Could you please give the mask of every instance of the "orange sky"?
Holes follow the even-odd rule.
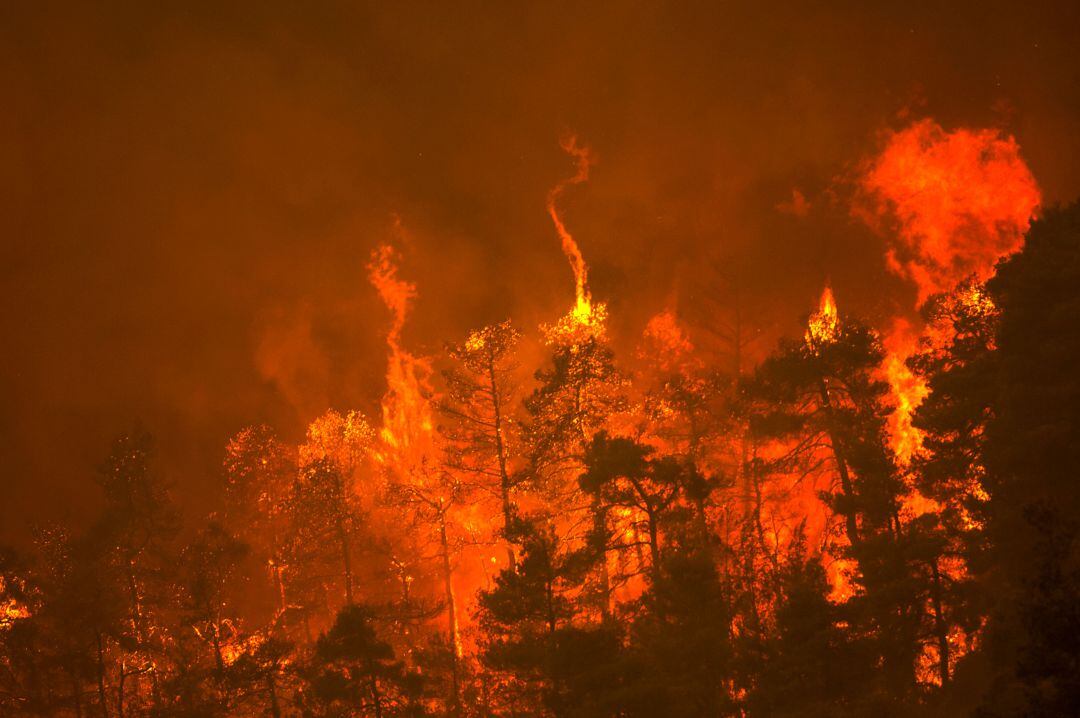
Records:
[[[548,190],[574,170],[558,141],[572,131],[596,156],[588,184],[567,189],[560,209],[589,264],[591,293],[608,304],[615,338],[639,334],[647,318],[668,307],[701,323],[704,296],[735,275],[766,340],[797,329],[828,275],[845,308],[878,321],[912,309],[917,290],[887,267],[885,238],[851,216],[856,167],[880,148],[885,132],[929,116],[945,127],[997,128],[1013,136],[1049,204],[1080,196],[1080,14],[1075,3],[954,3],[931,9],[852,2],[805,10],[798,4],[669,3],[511,4],[262,3],[222,11],[218,3],[109,3],[108,10],[46,2],[0,11],[0,243],[0,453],[6,501],[0,503],[0,540],[21,534],[32,520],[80,517],[94,491],[90,477],[111,436],[139,421],[159,437],[163,467],[188,505],[206,509],[226,438],[246,423],[266,420],[297,439],[307,418],[328,406],[376,411],[385,387],[385,312],[364,274],[373,247],[395,241],[419,294],[403,340],[418,352],[433,351],[479,324],[512,316],[528,332],[564,313],[574,282],[544,206]]]

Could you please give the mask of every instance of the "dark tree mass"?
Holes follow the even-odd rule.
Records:
[[[1080,714],[1080,8],[1074,3],[899,3],[283,3],[29,3],[0,8],[0,231],[0,477],[0,716],[15,718],[421,718],[1069,718]]]

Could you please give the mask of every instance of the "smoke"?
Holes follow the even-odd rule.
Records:
[[[574,127],[604,164],[590,169],[588,209],[568,214],[576,187],[568,178],[554,205],[589,255],[587,289],[610,306],[610,333],[626,357],[645,323],[680,286],[680,311],[700,351],[729,349],[706,332],[733,307],[715,267],[733,267],[747,334],[761,337],[741,355],[747,361],[766,352],[777,334],[797,332],[796,319],[827,273],[841,289],[843,306],[878,318],[894,310],[906,287],[880,265],[884,238],[851,223],[847,206],[834,208],[821,191],[916,85],[931,116],[986,127],[999,98],[1016,106],[1016,135],[1049,201],[1070,200],[1080,187],[1078,102],[1075,11],[1022,24],[974,5],[948,14],[873,4],[810,11],[793,5],[643,4],[584,13],[552,13],[505,3],[471,14],[454,5],[326,3],[315,13],[275,0],[230,16],[208,4],[76,4],[20,3],[0,27],[0,85],[12,111],[0,116],[0,192],[6,252],[0,275],[0,321],[8,348],[0,357],[0,446],[11,476],[0,511],[0,534],[69,507],[83,514],[94,489],[84,478],[117,433],[138,417],[159,436],[162,466],[197,510],[219,496],[215,479],[225,439],[248,422],[265,421],[290,436],[329,405],[375,413],[384,390],[388,314],[361,274],[394,212],[417,230],[407,273],[424,291],[411,304],[403,342],[421,354],[480,325],[510,317],[527,329],[563,310],[566,259],[557,255],[545,200],[555,181],[579,170],[554,142],[562,128]],[[930,19],[941,32],[909,31]]]
[[[280,308],[269,314],[265,320],[255,348],[254,363],[261,377],[271,382],[302,419],[307,419],[325,410],[329,403],[329,384],[330,366],[323,347],[319,345],[315,335],[313,311],[310,305],[303,304],[287,310]]]

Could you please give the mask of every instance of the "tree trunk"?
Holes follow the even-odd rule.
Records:
[[[461,714],[459,664],[461,656],[461,646],[452,579],[452,568],[446,528],[445,513],[440,510],[439,517],[439,532],[445,593],[447,602],[448,626],[451,642],[452,653],[451,668],[451,715],[456,716]]]
[[[557,626],[557,620],[555,612],[554,589],[554,584],[553,579],[549,578],[545,583],[546,613],[549,634],[555,634]]]
[[[343,562],[345,590],[345,596],[347,605],[354,604],[353,595],[351,555],[347,529],[342,518],[338,517],[337,522],[337,526]]]
[[[77,668],[73,666],[70,672],[70,676],[72,681],[72,696],[76,718],[82,718],[82,698],[81,683],[79,677]]]
[[[267,675],[267,684],[270,701],[271,718],[281,718],[281,714],[276,689],[276,682],[274,676],[274,667],[270,671]]]
[[[655,586],[659,578],[660,560],[661,562],[660,554],[657,522],[654,511],[651,508],[646,511],[649,539],[650,555],[653,581]]]
[[[124,718],[124,714],[125,708],[124,704],[125,700],[125,681],[126,679],[125,662],[122,658],[121,661],[117,692],[117,710],[118,718]]]
[[[283,572],[281,566],[275,561],[273,569],[274,571],[279,603],[279,614],[283,614],[286,610],[287,606],[285,586],[283,576]]]
[[[134,558],[128,557],[128,572],[127,576],[130,605],[130,625],[133,639],[140,650],[143,646],[141,625],[142,627],[141,604],[135,572],[135,565]],[[139,677],[133,674],[133,692],[137,698],[140,693]],[[124,678],[123,662],[121,668],[121,681],[120,688],[122,696]],[[121,701],[118,715],[123,718],[123,706]]]
[[[506,450],[502,430],[502,423],[501,402],[499,396],[493,358],[489,358],[488,367],[488,374],[491,391],[493,410],[497,457],[500,475],[500,486],[504,524],[504,534],[508,531],[513,521],[510,494],[511,485],[507,465]],[[513,542],[507,536],[503,536],[507,542],[507,550],[510,573],[516,573],[516,554]]]
[[[942,591],[942,583],[937,557],[931,561],[932,579],[932,599],[935,623],[935,631],[939,652],[939,674],[942,686],[946,686],[950,679],[950,647],[948,639],[948,629],[943,612]]]
[[[101,710],[102,718],[109,718],[109,714],[107,702],[107,696],[105,680],[104,647],[103,637],[99,630],[96,634],[97,640],[97,672],[98,694]]]
[[[601,541],[599,560],[599,571],[601,611],[602,619],[607,620],[610,616],[611,592],[609,568],[607,558],[607,511],[598,500],[594,500],[593,509],[594,531]]]
[[[382,718],[382,697],[380,692],[374,675],[371,676],[369,688],[372,696],[374,711],[376,718]]]
[[[851,500],[854,496],[853,486],[841,443],[837,438],[836,430],[832,425],[832,407],[827,383],[823,378],[819,384],[820,399],[828,417],[829,425],[827,429],[834,456],[836,462],[842,490],[846,499]],[[854,547],[859,541],[859,533],[856,512],[849,506],[845,513],[845,527],[849,542]]]

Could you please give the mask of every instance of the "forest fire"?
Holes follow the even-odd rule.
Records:
[[[4,338],[0,440],[6,468],[0,542],[0,715],[4,718],[1015,718],[1076,715],[1080,704],[1080,481],[1080,322],[1080,175],[1068,160],[1080,143],[1074,10],[1051,25],[1041,13],[768,7],[643,3],[551,13],[502,4],[291,8],[270,1],[239,15],[194,8],[14,10],[0,76],[14,113],[0,125],[11,247],[0,273]]]
[[[882,152],[865,166],[862,182],[872,204],[857,211],[870,222],[894,221],[899,225],[886,258],[889,269],[915,283],[919,305],[935,294],[948,291],[964,280],[986,281],[998,261],[1019,249],[1042,196],[1012,137],[1003,137],[998,131],[959,129],[949,133],[929,118],[889,135]],[[890,419],[890,434],[894,451],[901,462],[907,464],[923,445],[920,433],[912,424],[912,415],[929,391],[922,380],[911,372],[905,363],[918,349],[921,340],[936,341],[934,337],[924,335],[906,319],[898,318],[884,339],[888,355],[884,370],[893,392],[896,408]]]
[[[546,662],[562,631],[600,630],[649,608],[653,590],[678,579],[672,561],[699,562],[693,591],[705,590],[699,581],[741,584],[750,603],[710,630],[749,638],[783,622],[793,596],[775,582],[819,580],[818,598],[846,611],[884,590],[868,550],[904,552],[924,521],[960,521],[933,542],[945,547],[986,529],[980,514],[990,500],[979,464],[951,495],[918,479],[945,445],[914,422],[931,394],[933,360],[999,315],[982,284],[1004,252],[1016,250],[1038,199],[1024,178],[997,186],[1002,168],[1023,169],[1012,143],[989,133],[949,134],[922,122],[892,138],[866,179],[904,224],[889,260],[891,268],[918,282],[921,299],[946,296],[922,331],[900,316],[883,336],[842,313],[827,283],[799,343],[783,344],[746,380],[717,378],[671,309],[654,314],[644,329],[633,376],[616,368],[605,306],[590,297],[585,260],[557,205],[566,188],[586,182],[594,156],[573,137],[562,143],[577,171],[548,192],[547,209],[575,278],[575,303],[555,325],[540,327],[551,357],[522,403],[516,349],[522,334],[509,321],[472,330],[446,353],[441,380],[431,359],[407,351],[402,334],[418,287],[400,276],[398,252],[388,244],[376,248],[368,265],[369,281],[391,316],[386,338],[386,387],[377,428],[359,411],[329,411],[309,423],[305,441],[291,451],[266,427],[245,429],[230,442],[226,463],[230,508],[191,551],[200,591],[220,592],[230,530],[248,539],[270,569],[273,619],[265,629],[245,629],[243,619],[219,614],[217,599],[191,628],[199,642],[212,646],[221,675],[260,665],[278,690],[312,701],[283,645],[314,641],[316,657],[336,632],[393,626],[391,638],[371,649],[405,658],[419,680],[445,664],[445,690],[425,699],[389,677],[375,679],[373,698],[464,715],[467,692],[482,686],[489,708],[522,700],[532,688],[503,650],[534,651]],[[945,687],[959,662],[979,645],[981,624],[949,622],[947,586],[973,580],[957,547],[934,554],[915,569],[917,589],[903,609],[923,616],[908,635],[918,684]],[[964,199],[976,167],[947,168],[975,140],[987,144],[975,161],[988,163],[980,196],[1020,189],[1022,197],[991,199],[972,209]],[[142,448],[114,457],[114,473],[130,488],[148,481]],[[101,644],[99,661],[114,653],[148,676],[160,669],[150,649]],[[25,599],[6,597],[0,631],[36,615]],[[911,183],[930,183],[935,194],[957,188],[958,195],[925,205],[904,195]],[[143,637],[151,620],[138,587],[131,631]],[[966,231],[994,241],[971,258]],[[135,687],[125,701],[147,704],[153,692]],[[884,377],[892,395],[889,401],[875,379]],[[132,548],[129,559],[135,567],[143,549]],[[994,214],[1005,205],[1016,214]]]

